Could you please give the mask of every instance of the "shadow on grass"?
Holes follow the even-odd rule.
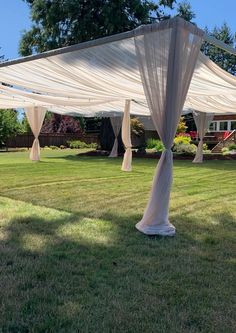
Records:
[[[233,332],[234,325],[233,316],[233,281],[232,238],[234,217],[225,212],[217,219],[218,224],[212,225],[185,215],[172,215],[178,231],[176,238],[147,237],[135,230],[134,225],[141,217],[137,214],[120,215],[106,211],[98,219],[88,213],[66,213],[59,218],[39,217],[35,215],[12,219],[4,231],[5,238],[1,241],[2,293],[1,327],[4,332],[158,332],[174,332]]]
[[[183,165],[185,166],[187,165],[192,168],[201,169],[209,169],[224,170],[230,166],[232,166],[232,169],[235,168],[236,162],[236,160],[207,160],[202,162],[204,163],[200,164],[194,164],[193,165],[192,160],[187,159],[185,160],[174,160],[174,165],[179,166]],[[116,158],[110,158],[107,156],[88,156],[81,154],[80,156],[79,152],[77,155],[73,155],[55,156],[56,157],[50,156],[44,158],[49,159],[55,159],[55,160],[59,159],[63,159],[73,161],[89,162],[100,161],[108,162],[109,164],[122,162],[123,156],[120,156]],[[147,164],[148,163],[155,165],[157,165],[159,158],[157,157],[156,159],[150,158],[151,159],[146,158],[142,158],[133,156],[133,161],[135,162]]]

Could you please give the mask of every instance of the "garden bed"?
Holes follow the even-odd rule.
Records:
[[[204,154],[204,160],[236,160],[236,154],[227,155],[223,155],[219,153],[214,153],[216,154]],[[159,159],[161,155],[161,152],[144,153],[133,151],[133,157],[145,158],[154,159]],[[82,153],[78,154],[80,155],[93,156],[109,156],[110,152],[109,151],[101,150],[94,150]],[[192,160],[194,159],[194,155],[182,154],[173,152],[173,158],[176,160]],[[119,156],[123,156],[123,154],[119,154]]]

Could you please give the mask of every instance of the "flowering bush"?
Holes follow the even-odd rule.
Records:
[[[196,145],[192,144],[185,144],[182,143],[175,145],[173,149],[175,152],[180,153],[191,154],[191,155],[195,154],[197,149]]]
[[[174,141],[174,145],[185,144],[190,144],[191,140],[191,136],[189,134],[185,133],[184,134],[180,134],[175,137]]]
[[[180,134],[175,137],[174,142],[173,151],[178,152],[176,153],[190,154],[192,155],[196,153],[197,148],[196,145],[190,143],[191,141],[191,137],[189,134],[185,133],[184,134]]]

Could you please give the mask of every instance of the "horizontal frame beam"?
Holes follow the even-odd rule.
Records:
[[[210,36],[206,34],[203,37],[205,41],[231,54],[236,55],[236,49],[229,45],[224,43],[223,41],[219,40],[212,36]]]

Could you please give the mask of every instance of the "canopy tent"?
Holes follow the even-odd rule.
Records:
[[[126,128],[126,132],[122,135],[125,141],[126,151],[124,162],[130,160],[130,143],[127,134],[129,130],[129,113],[141,115],[151,115],[156,129],[164,144],[165,148],[158,165],[149,202],[142,219],[137,225],[137,229],[147,234],[175,235],[175,229],[168,219],[168,212],[170,191],[172,180],[172,156],[171,147],[182,110],[188,108],[209,113],[236,112],[234,108],[236,101],[236,78],[222,70],[200,52],[200,47],[204,37],[204,32],[195,26],[179,18],[174,18],[160,23],[142,27],[130,32],[105,38],[42,54],[0,64],[0,79],[5,84],[0,87],[0,108],[13,107],[23,107],[31,110],[31,116],[43,107],[53,112],[64,114],[96,115],[101,114],[113,115],[125,112],[122,129]]]

